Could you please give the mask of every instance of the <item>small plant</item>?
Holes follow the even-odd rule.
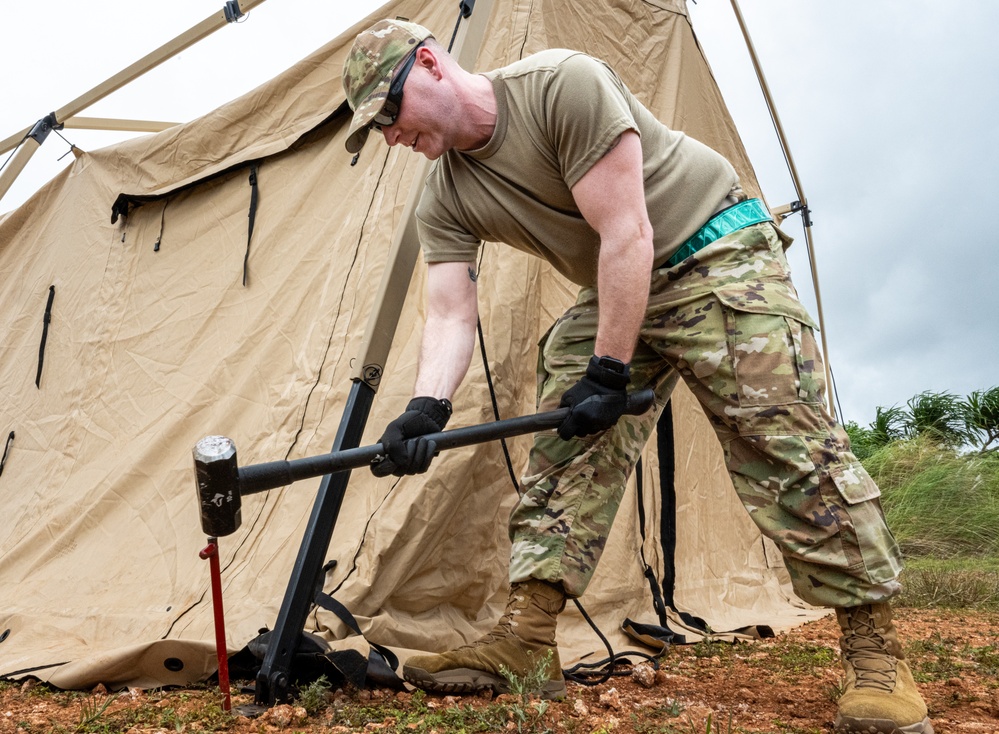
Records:
[[[84,699],[81,703],[81,710],[79,720],[77,726],[77,731],[85,731],[101,718],[117,697],[116,695],[100,696],[95,694]]]
[[[732,734],[733,730],[732,726],[733,722],[733,715],[729,713],[728,723],[727,727],[724,731],[719,728],[713,728],[713,714],[708,714],[705,724],[704,734]],[[691,734],[699,734],[701,730],[693,721],[689,716],[688,718]]]
[[[554,656],[550,649],[537,662],[534,667],[521,676],[500,665],[500,672],[509,684],[510,693],[518,699],[509,709],[515,723],[518,734],[528,731],[537,731],[544,715],[548,708],[548,702],[538,698],[549,680],[549,671]],[[542,731],[548,731],[545,727]]]
[[[326,707],[331,684],[324,673],[317,679],[301,689],[298,697],[298,701],[306,711],[308,715],[313,716]]]
[[[845,678],[841,677],[836,683],[828,684],[825,688],[826,696],[831,702],[836,703],[846,693],[846,682]]]

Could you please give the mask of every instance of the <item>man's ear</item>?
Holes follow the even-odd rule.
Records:
[[[443,68],[441,62],[435,50],[427,46],[422,46],[417,49],[415,63],[429,71],[433,75],[435,79],[440,80],[443,75]]]

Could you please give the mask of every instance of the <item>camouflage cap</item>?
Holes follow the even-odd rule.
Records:
[[[344,64],[342,80],[348,103],[354,113],[348,132],[346,148],[349,153],[356,153],[364,146],[369,130],[369,125],[384,105],[397,68],[422,41],[433,37],[429,30],[419,25],[405,21],[385,19],[379,22],[357,36]]]

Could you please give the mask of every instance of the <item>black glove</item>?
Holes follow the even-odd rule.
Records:
[[[630,366],[610,357],[598,357],[594,355],[590,360],[584,377],[564,393],[559,406],[572,409],[557,429],[559,437],[564,440],[589,435],[603,431],[613,426],[625,412],[628,397],[626,389],[630,379]]]
[[[379,441],[385,450],[386,455],[372,461],[371,472],[378,477],[423,473],[428,469],[437,449],[434,441],[418,437],[442,431],[450,418],[452,410],[449,400],[418,396],[410,401],[405,411],[400,417],[389,423]],[[405,440],[419,438],[411,442]]]

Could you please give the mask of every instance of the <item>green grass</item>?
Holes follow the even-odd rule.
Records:
[[[903,591],[898,600],[898,605],[925,608],[970,609],[989,611],[999,611],[999,558],[955,558],[947,559],[909,558],[901,577]]]
[[[960,558],[999,559],[999,455],[959,455],[924,438],[892,443],[877,451],[863,463],[882,490],[882,499],[888,521],[906,557],[944,559]]]
[[[897,603],[905,606],[999,610],[999,454],[959,454],[922,437],[890,443],[862,461],[882,491],[882,500],[888,522],[902,549],[907,564],[902,579],[904,591]]]
[[[420,705],[419,701],[410,711],[391,704],[352,705],[336,706],[327,722],[329,726],[344,726],[363,731],[368,724],[378,724],[380,731],[389,732],[427,734],[431,732],[492,732],[504,729],[508,721],[508,707],[498,704],[477,709],[469,705],[453,706],[435,709]]]

